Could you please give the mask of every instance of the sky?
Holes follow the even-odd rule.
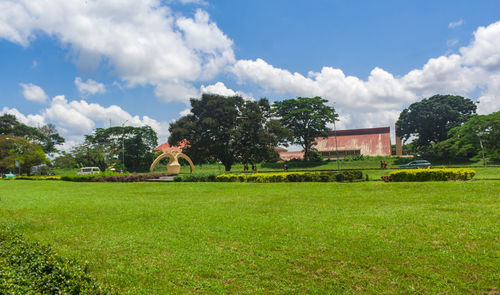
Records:
[[[322,96],[340,114],[339,129],[391,126],[392,131],[400,112],[411,104],[436,94],[451,94],[464,96],[478,102],[478,113],[486,114],[500,110],[500,0],[408,1],[272,0],[233,1],[225,0],[0,0],[0,114],[12,113],[23,123],[34,126],[52,123],[66,140],[63,149],[67,150],[83,141],[84,136],[98,127],[128,125],[137,126],[150,125],[158,134],[160,143],[168,140],[168,124],[189,113],[189,98],[198,98],[204,93],[242,96],[249,99],[268,98],[271,102],[288,98]]]

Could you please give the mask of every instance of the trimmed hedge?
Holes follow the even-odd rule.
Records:
[[[475,174],[475,170],[464,168],[459,169],[445,168],[433,169],[427,168],[422,169],[417,169],[399,170],[391,172],[389,176],[391,181],[399,182],[408,181],[437,181],[460,180],[468,180],[473,178]]]
[[[49,246],[43,246],[37,243],[31,243],[24,240],[22,236],[14,232],[10,229],[4,226],[0,225],[0,294],[120,294],[115,290],[100,285],[90,277],[86,268],[71,260],[66,259],[56,255]]]
[[[174,181],[181,182],[249,182],[262,183],[285,182],[337,182],[362,180],[363,176],[361,171],[333,171],[329,172],[322,172],[318,173],[302,172],[274,173],[256,173],[234,174],[208,175],[194,175],[178,176],[174,177]]]
[[[14,178],[17,180],[61,180],[61,176],[18,176]]]
[[[82,182],[142,182],[148,179],[157,179],[163,176],[167,175],[163,173],[161,174],[125,174],[111,175],[103,176],[98,174],[90,175],[73,175],[61,176],[61,180],[65,181]]]

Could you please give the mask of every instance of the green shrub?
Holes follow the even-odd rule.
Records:
[[[465,180],[472,179],[476,173],[475,170],[464,168],[458,169],[444,168],[434,169],[426,168],[421,169],[417,169],[399,170],[391,172],[389,176],[390,176],[391,181],[399,182],[406,181],[437,181],[460,180]]]
[[[363,176],[361,171],[333,171],[331,172],[312,173],[310,172],[298,172],[276,173],[264,173],[242,174],[221,174],[216,177],[217,181],[222,182],[250,182],[261,183],[284,182],[316,182],[349,181],[362,180]]]
[[[101,286],[89,276],[87,269],[74,261],[66,259],[56,255],[49,247],[38,244],[25,241],[22,236],[5,227],[0,224],[0,294],[118,294],[118,292],[107,287]]]
[[[163,173],[161,174],[121,174],[99,173],[101,174],[85,175],[71,175],[61,176],[61,180],[65,181],[82,182],[141,182],[147,179],[157,179],[161,177],[167,175]]]
[[[19,180],[61,180],[61,176],[18,176],[14,179]]]

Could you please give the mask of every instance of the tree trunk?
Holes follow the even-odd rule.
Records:
[[[304,146],[304,161],[307,162],[309,158],[309,144],[308,140],[305,140],[304,143],[305,143]]]
[[[223,163],[224,167],[225,167],[225,171],[228,172],[232,169],[231,168],[232,164],[228,163]]]

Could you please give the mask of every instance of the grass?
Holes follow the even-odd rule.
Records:
[[[227,183],[102,183],[36,182],[20,181],[0,181],[0,221],[26,234],[28,238],[50,244],[61,255],[89,263],[91,273],[99,280],[114,285],[131,294],[198,293],[284,294],[289,293],[367,293],[434,294],[481,293],[500,289],[500,248],[499,205],[500,187],[496,181],[425,183],[291,183],[269,184]]]

